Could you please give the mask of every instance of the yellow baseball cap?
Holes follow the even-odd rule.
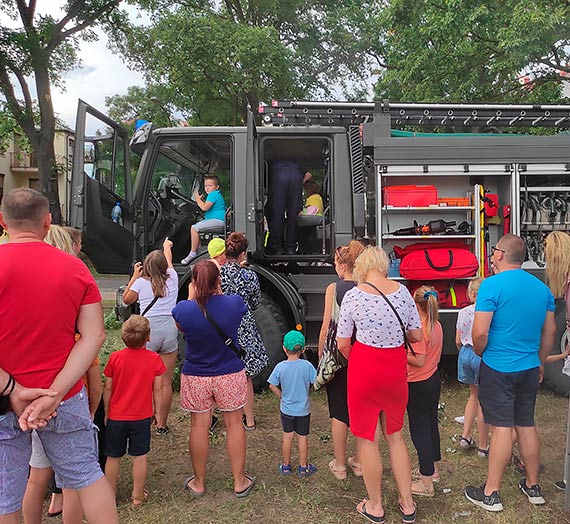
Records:
[[[215,258],[223,254],[226,248],[224,239],[217,237],[209,241],[207,248],[210,258]]]

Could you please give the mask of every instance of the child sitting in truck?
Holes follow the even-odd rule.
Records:
[[[193,224],[190,230],[191,248],[188,256],[181,260],[181,264],[186,265],[190,263],[196,256],[200,240],[200,232],[210,228],[218,227],[223,230],[225,223],[225,218],[226,208],[224,199],[219,188],[219,178],[214,175],[208,175],[204,177],[204,187],[206,194],[205,199],[196,191],[193,196],[197,204],[204,213],[204,219]]]
[[[319,186],[316,182],[309,180],[304,183],[305,201],[304,207],[300,214],[305,215],[322,215],[323,213],[324,206],[322,198],[319,192]]]

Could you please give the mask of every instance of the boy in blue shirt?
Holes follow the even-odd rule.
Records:
[[[308,462],[308,437],[310,425],[310,410],[309,389],[316,379],[316,371],[313,365],[306,360],[300,358],[305,349],[305,339],[302,333],[292,330],[285,335],[283,343],[283,350],[287,356],[287,360],[279,363],[274,369],[268,380],[270,390],[280,398],[280,410],[283,429],[282,460],[279,466],[279,472],[285,476],[291,473],[290,457],[294,434],[298,435],[299,464],[297,473],[300,478],[309,477],[317,471],[316,466]]]
[[[181,260],[181,264],[185,265],[189,264],[196,255],[200,240],[200,232],[206,229],[217,227],[224,228],[226,208],[224,199],[219,188],[219,178],[214,175],[208,175],[204,177],[204,187],[206,194],[205,200],[197,191],[193,196],[196,203],[204,213],[204,219],[192,225],[190,231],[191,248],[188,256]]]

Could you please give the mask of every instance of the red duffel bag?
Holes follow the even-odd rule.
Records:
[[[436,280],[462,278],[470,277],[476,275],[478,268],[478,263],[477,259],[473,253],[467,249],[463,248],[433,248],[414,251],[407,254],[402,260],[400,266],[400,275],[405,278],[411,280]]]
[[[425,284],[434,287],[438,294],[438,304],[439,308],[454,308],[461,309],[471,304],[467,294],[468,281],[432,281]],[[415,292],[423,283],[417,283],[415,282],[409,287],[412,297]]]

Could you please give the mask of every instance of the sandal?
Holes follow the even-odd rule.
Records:
[[[467,438],[461,435],[459,443],[461,448],[467,450],[476,447],[476,443],[474,439],[472,438]]]
[[[338,466],[336,465],[336,461],[334,458],[333,460],[329,462],[329,468],[337,480],[346,480],[347,476],[347,471],[345,466]]]
[[[489,447],[485,448],[477,448],[477,451],[478,457],[483,458],[488,458],[489,456]]]
[[[148,501],[149,497],[149,493],[147,490],[143,490],[143,496],[142,498],[132,497],[132,508],[135,509],[139,508],[141,506]]]
[[[417,480],[412,482],[411,487],[411,491],[413,495],[423,496],[431,498],[435,496],[435,488],[427,486],[423,483],[421,479]]]
[[[437,483],[439,483],[441,479],[441,475],[440,471],[435,471],[433,475],[432,476],[432,482]],[[419,479],[421,478],[421,474],[418,467],[412,471],[412,478],[415,479]]]
[[[416,520],[417,512],[417,507],[415,503],[414,505],[414,510],[412,513],[408,514],[405,513],[401,504],[400,502],[399,504],[399,508],[401,515],[403,524],[414,524]]]
[[[205,491],[199,492],[190,487],[190,482],[195,478],[195,474],[186,479],[184,485],[184,489],[188,491],[192,496],[197,498],[201,497],[205,495]]]
[[[350,457],[346,460],[353,473],[356,477],[362,477],[363,473],[362,472],[362,465],[355,460],[354,457]]]
[[[373,515],[366,510],[367,498],[362,500],[360,510],[358,506],[356,508],[357,513],[363,516],[368,520],[373,523],[378,524],[384,524],[385,520],[385,515],[379,516]]]

